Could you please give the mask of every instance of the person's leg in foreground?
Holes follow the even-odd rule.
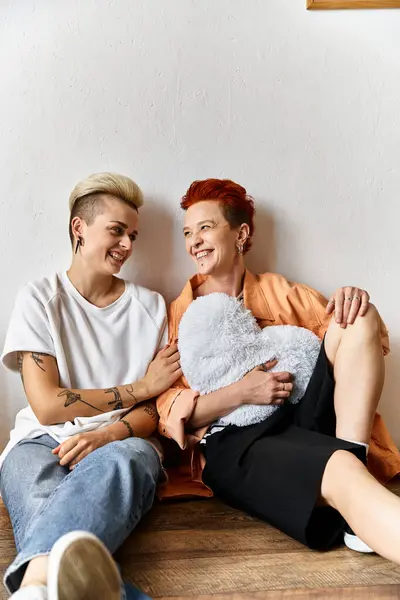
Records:
[[[18,554],[7,570],[4,582],[10,593],[19,590],[14,597],[28,598],[37,596],[24,595],[24,589],[42,588],[43,598],[56,599],[87,597],[87,589],[91,587],[93,600],[121,598],[121,582],[118,570],[111,556],[129,535],[140,519],[152,506],[155,490],[161,471],[160,458],[150,443],[140,438],[132,438],[108,444],[88,455],[71,471],[59,465],[58,460],[50,451],[58,445],[48,435],[34,440],[25,440],[14,448],[6,459],[1,472],[1,492],[12,521]]]

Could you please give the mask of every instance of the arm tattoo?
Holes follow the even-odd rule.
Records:
[[[144,404],[144,412],[148,414],[154,421],[158,421],[159,417],[156,407],[152,402],[150,402]]]
[[[35,363],[41,370],[45,372],[46,371],[44,367],[43,369],[43,361],[41,357],[44,356],[48,356],[48,355],[44,353],[40,353],[32,352],[31,355],[31,357]]]
[[[21,352],[17,352],[17,358],[18,368],[21,378],[23,384],[24,386],[23,371],[23,353]]]
[[[114,394],[114,398],[112,401],[108,402],[108,405],[114,405],[113,410],[118,410],[123,408],[123,405],[120,393],[117,387],[113,387],[105,390],[105,393],[112,393]]]
[[[66,396],[66,399],[64,405],[65,408],[76,402],[81,402],[100,412],[104,412],[103,411],[96,407],[90,404],[81,398],[81,394],[77,393],[71,391],[73,390],[65,389],[56,396],[58,397],[62,397]]]
[[[133,387],[131,383],[129,387],[127,385],[125,388],[127,393],[132,397],[134,405],[135,404],[137,404],[137,400],[134,394],[133,393]]]
[[[129,422],[124,419],[121,419],[120,422],[124,424],[127,428],[129,432],[130,436],[131,437],[135,437],[134,431],[133,430]]]

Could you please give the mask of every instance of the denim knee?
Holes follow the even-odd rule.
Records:
[[[81,468],[90,471],[93,469],[101,474],[104,479],[112,480],[116,477],[122,480],[129,480],[133,479],[137,484],[141,483],[144,488],[148,489],[152,492],[156,485],[160,477],[162,470],[161,462],[157,452],[151,444],[142,438],[127,438],[126,440],[114,441],[94,451],[77,464],[77,469]]]

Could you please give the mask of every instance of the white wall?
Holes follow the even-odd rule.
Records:
[[[0,254],[2,261],[0,340],[2,344],[16,291],[25,281],[68,266],[70,255],[67,233],[67,196],[76,181],[94,171],[113,170],[133,176],[147,195],[136,257],[127,274],[173,298],[193,269],[183,250],[178,200],[194,178],[231,177],[244,184],[258,201],[258,234],[250,264],[254,270],[275,270],[329,294],[339,285],[355,284],[367,288],[391,331],[393,352],[387,363],[388,377],[381,409],[396,440],[400,442],[399,392],[400,388],[399,250],[400,132],[400,10],[306,12],[306,0],[93,0],[60,2],[27,0],[0,1],[0,48],[1,60],[0,129],[1,184],[0,207]],[[0,372],[1,408],[0,444],[4,444],[15,413],[22,402],[18,378]]]

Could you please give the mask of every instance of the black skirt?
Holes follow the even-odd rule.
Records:
[[[216,495],[229,504],[264,520],[300,542],[314,549],[327,549],[341,541],[345,521],[334,508],[317,506],[320,495],[322,478],[327,462],[336,450],[346,450],[354,454],[365,463],[365,447],[335,438],[336,420],[334,408],[334,382],[332,369],[322,345],[317,363],[304,397],[298,405],[285,404],[269,418],[258,424],[244,427],[230,426],[208,437],[204,450],[206,457],[206,465],[203,475],[203,481]]]

